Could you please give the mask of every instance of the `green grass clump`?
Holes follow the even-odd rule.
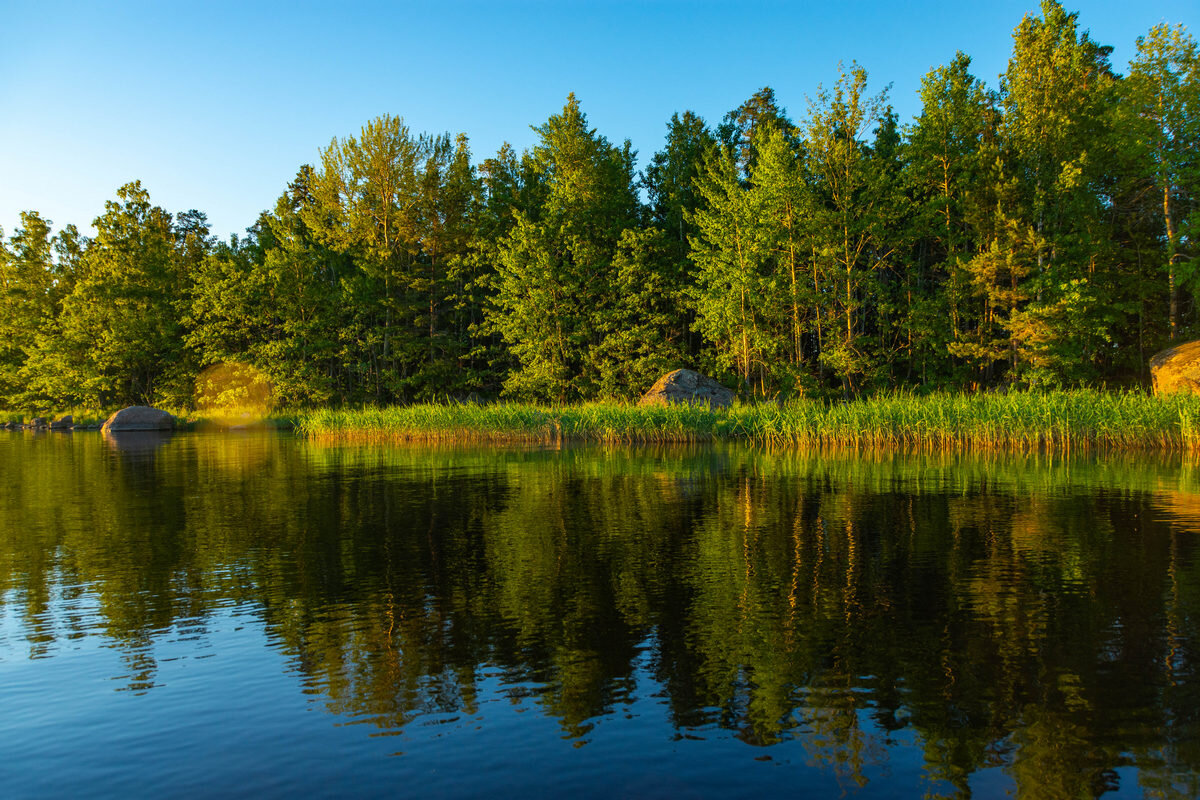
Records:
[[[299,414],[296,427],[307,436],[362,441],[548,442],[559,441],[623,442],[631,443],[708,441],[717,438],[722,414],[691,406],[643,407],[613,403],[591,403],[572,406],[542,406],[512,403],[485,405],[451,403],[356,409],[324,409]]]
[[[803,399],[784,403],[736,404],[727,411],[681,405],[641,407],[623,403],[591,403],[568,406],[542,406],[526,404],[428,404],[385,408],[325,409],[297,414],[297,428],[308,437],[349,441],[555,442],[654,443],[736,440],[757,444],[798,447],[993,450],[1064,453],[1094,450],[1194,450],[1200,447],[1200,398],[1182,394],[1156,398],[1137,392],[1110,393],[1091,390],[993,394],[890,394],[836,404]]]

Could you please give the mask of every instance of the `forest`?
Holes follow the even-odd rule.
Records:
[[[636,397],[665,371],[686,366],[714,375],[747,398],[856,397],[881,391],[1145,385],[1147,357],[1173,342],[1200,337],[1200,262],[1196,210],[1200,197],[1200,51],[1183,25],[1160,24],[1142,36],[1124,74],[1111,63],[1112,48],[1092,40],[1075,15],[1049,0],[1015,27],[1011,57],[995,89],[975,74],[964,53],[923,76],[920,114],[905,124],[857,63],[842,66],[833,85],[818,86],[794,119],[764,87],[713,125],[689,110],[670,115],[663,146],[640,167],[629,140],[617,145],[591,126],[576,96],[534,129],[537,143],[522,153],[509,146],[478,162],[465,135],[416,133],[398,116],[384,115],[321,150],[319,163],[301,166],[281,197],[242,234],[218,241],[201,211],[168,212],[136,180],[121,187],[93,223],[94,237],[30,211],[0,243],[0,409],[110,408],[134,403],[189,407],[201,372],[222,362],[251,365],[270,380],[276,403],[295,407],[499,397],[557,403]]]

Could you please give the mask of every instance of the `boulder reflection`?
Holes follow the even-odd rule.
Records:
[[[20,621],[30,657],[52,657],[69,639],[99,634],[126,654],[125,690],[154,691],[156,637],[171,632],[204,637],[206,621],[230,606],[255,613],[307,689],[331,710],[395,730],[429,714],[473,714],[488,691],[536,704],[581,743],[596,735],[595,722],[657,691],[682,738],[725,730],[754,747],[798,739],[811,759],[860,784],[867,766],[887,761],[895,735],[914,733],[923,748],[927,775],[967,795],[972,774],[1002,766],[1024,797],[1091,797],[1117,785],[1121,768],[1134,767],[1147,796],[1193,797],[1200,793],[1200,699],[1196,672],[1200,587],[1196,555],[1200,502],[1189,465],[1143,461],[1067,462],[1050,460],[776,454],[742,449],[502,451],[319,447],[277,435],[181,435],[132,452],[96,436],[44,437],[0,450],[0,599]]]

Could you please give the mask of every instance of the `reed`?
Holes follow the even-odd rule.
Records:
[[[994,450],[1065,453],[1101,450],[1149,450],[1190,451],[1200,448],[1200,398],[1186,395],[1152,397],[1139,392],[1101,392],[1093,389],[998,394],[898,393],[839,403],[799,400],[784,403],[736,404],[727,411],[688,406],[642,407],[619,403],[591,403],[567,406],[543,406],[513,403],[484,405],[448,403],[375,408],[313,410],[296,415],[297,429],[310,438],[353,442],[520,442],[543,443],[570,441],[631,444],[736,440],[762,445],[813,448],[889,448],[943,450]]]

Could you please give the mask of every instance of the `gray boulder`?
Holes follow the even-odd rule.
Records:
[[[27,427],[31,429],[44,429],[50,426],[47,419],[42,417],[35,417],[30,420]]]
[[[72,415],[66,415],[51,422],[49,427],[53,430],[64,430],[72,428],[74,424]]]
[[[662,376],[640,399],[638,405],[642,406],[663,405],[674,403],[703,404],[715,408],[727,408],[732,402],[735,393],[709,377],[690,369],[679,369]]]
[[[101,430],[107,432],[172,430],[176,420],[168,413],[158,409],[142,406],[133,406],[121,409],[110,416],[103,425]]]
[[[1200,393],[1200,341],[1190,341],[1167,349],[1152,356],[1149,361],[1152,376],[1153,390],[1155,394],[1167,394],[1182,391],[1192,393]]]

